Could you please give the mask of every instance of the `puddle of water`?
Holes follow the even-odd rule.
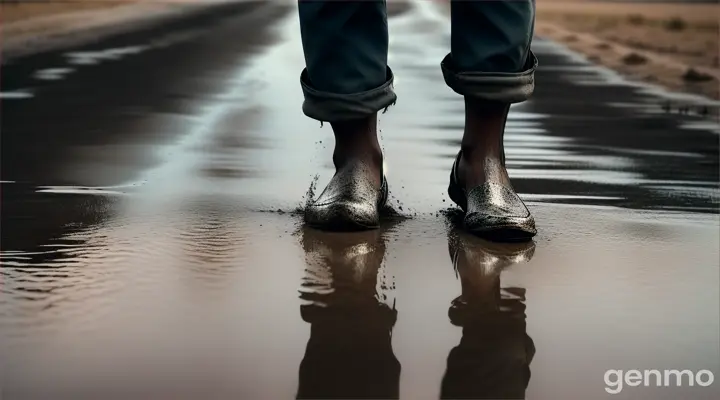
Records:
[[[461,390],[478,398],[497,396],[498,391],[526,394],[530,398],[604,398],[602,388],[593,389],[605,370],[680,364],[683,368],[716,370],[718,323],[706,315],[715,315],[718,277],[713,257],[718,256],[716,226],[665,224],[663,214],[635,215],[610,209],[531,206],[542,225],[541,236],[526,249],[488,243],[445,228],[442,218],[418,217],[387,229],[358,234],[330,234],[299,228],[293,216],[239,212],[216,201],[207,203],[192,200],[168,209],[144,212],[76,233],[37,252],[2,252],[3,300],[0,305],[9,360],[23,360],[9,374],[15,393],[42,393],[43,389],[75,395],[107,392],[140,395],[183,393],[285,398],[301,393],[342,397],[353,393],[417,399],[435,398],[437,393],[457,394]],[[370,367],[376,385],[366,386],[354,369]],[[673,397],[703,394],[699,388],[673,388]],[[679,277],[673,272],[689,258],[693,258],[693,270]],[[503,378],[484,378],[482,371],[504,371]],[[572,377],[570,385],[551,385],[565,375]],[[645,388],[655,398],[664,398],[662,389]],[[249,367],[247,359],[264,359],[262,365]],[[611,335],[604,329],[611,320],[615,327]],[[157,379],[157,370],[173,380]],[[58,368],[72,360],[73,368]]]
[[[95,195],[128,195],[128,192],[115,190],[109,188],[93,187],[69,186],[44,186],[38,188],[36,192],[41,193],[70,194]]]
[[[46,69],[42,69],[35,72],[34,78],[40,80],[52,81],[61,80],[71,73],[76,70],[72,68],[48,68]]]
[[[699,130],[707,132],[713,132],[720,135],[720,124],[710,121],[689,121],[680,126],[684,129],[693,130]]]
[[[33,98],[34,94],[30,91],[26,91],[16,90],[17,91],[12,91],[0,92],[0,99],[7,100],[16,100]]]
[[[95,51],[73,52],[66,53],[65,56],[68,59],[68,63],[72,65],[95,65],[105,61],[117,61],[127,56],[139,54],[150,49],[150,46],[144,45],[137,45],[118,48],[112,48]]]

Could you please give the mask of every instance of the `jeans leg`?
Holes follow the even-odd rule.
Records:
[[[393,76],[387,65],[388,31],[385,0],[345,1],[319,0],[299,0],[299,11],[302,41],[306,64],[300,78],[305,98],[303,110],[306,115],[318,120],[331,122],[366,117],[394,103],[396,99],[392,86]]]
[[[531,40],[533,35],[535,11],[535,0],[452,0],[451,5],[452,32],[451,37],[451,53],[446,56],[442,63],[443,73],[447,84],[459,94],[484,100],[512,103],[521,102],[529,98],[534,89],[534,71],[537,66],[537,60],[530,50]]]

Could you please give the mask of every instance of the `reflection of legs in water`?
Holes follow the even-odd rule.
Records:
[[[311,324],[311,333],[303,360],[300,366],[297,399],[310,398],[399,398],[400,365],[392,351],[391,342],[391,332],[396,319],[396,311],[383,302],[384,294],[378,292],[378,287],[388,286],[378,278],[385,251],[381,230],[352,233],[328,233],[304,228],[302,240],[306,256],[307,269],[300,297],[307,302],[300,308],[303,319]]]
[[[461,281],[462,295],[453,301],[449,314],[452,323],[463,328],[461,343],[450,352],[447,362],[447,369],[442,382],[441,399],[524,399],[530,376],[529,366],[535,352],[533,341],[526,333],[525,308],[525,290],[521,288],[500,289],[500,274],[503,269],[515,263],[530,260],[534,250],[533,242],[516,245],[490,243],[454,231],[450,241],[450,254]]]

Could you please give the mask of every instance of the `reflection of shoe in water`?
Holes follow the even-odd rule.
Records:
[[[381,172],[381,181],[379,190],[367,176],[367,168],[362,164],[354,164],[338,170],[319,197],[311,204],[307,208],[305,212],[305,220],[309,225],[319,228],[330,230],[341,230],[346,231],[370,229],[379,227],[380,209],[385,205],[388,195],[388,187],[385,175]]]
[[[441,397],[451,399],[524,399],[530,376],[529,366],[535,352],[533,341],[526,333],[525,298],[525,288],[502,289],[500,285],[500,273],[512,264],[530,260],[534,251],[534,243],[527,243],[515,245],[490,243],[462,233],[450,238],[450,254],[461,281],[462,294],[452,302],[449,313],[452,324],[463,327],[461,343],[451,351],[448,357],[446,374],[443,379]]]
[[[449,312],[452,322],[457,325],[462,325],[465,318],[496,312],[509,306],[508,312],[517,307],[523,307],[524,289],[520,288],[510,288],[502,290],[505,296],[501,296],[500,283],[500,275],[503,270],[515,264],[528,261],[533,257],[535,248],[534,242],[511,243],[498,243],[487,241],[454,229],[450,234],[449,245],[449,251],[456,273],[460,279],[462,292],[460,296],[453,301]],[[513,301],[514,297],[521,301]]]
[[[302,232],[302,242],[306,257],[306,273],[301,290],[301,298],[306,302],[301,307],[302,318],[311,324],[311,333],[299,373],[298,398],[399,398],[400,366],[392,351],[391,342],[391,333],[397,314],[394,308],[389,306],[384,288],[389,288],[389,284],[383,283],[381,266],[386,250],[381,230],[344,233],[332,233],[306,228]]]
[[[394,286],[387,278],[381,266],[384,259],[386,245],[384,237],[385,229],[340,233],[330,232],[304,227],[302,231],[302,245],[305,253],[306,269],[301,288],[301,297],[306,303],[322,308],[350,308],[376,306],[383,304],[391,305],[390,291]]]

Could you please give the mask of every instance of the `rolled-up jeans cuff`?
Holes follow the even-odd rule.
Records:
[[[313,87],[308,77],[307,68],[302,71],[300,80],[304,96],[303,111],[306,116],[321,121],[333,122],[367,117],[394,104],[397,99],[393,85],[394,75],[388,66],[386,82],[379,87],[363,92],[347,94],[342,94],[319,91]]]
[[[519,103],[528,99],[534,91],[534,75],[538,62],[534,54],[530,51],[522,71],[516,73],[494,72],[481,72],[477,71],[467,72],[457,72],[452,61],[451,54],[447,55],[440,64],[446,84],[457,93],[467,97],[488,101],[508,103]]]

